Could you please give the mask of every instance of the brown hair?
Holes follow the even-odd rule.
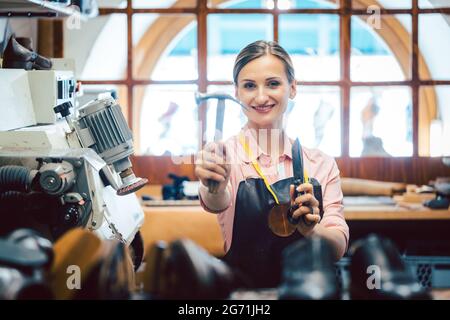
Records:
[[[259,40],[251,43],[241,50],[236,59],[233,70],[233,78],[235,85],[237,82],[238,76],[243,67],[251,61],[258,58],[268,54],[272,54],[283,62],[288,80],[290,83],[295,80],[295,75],[293,65],[291,59],[289,55],[277,42],[271,41]]]

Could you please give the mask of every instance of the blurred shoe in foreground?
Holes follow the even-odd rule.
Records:
[[[55,243],[54,248],[55,256],[50,279],[56,299],[129,299],[132,291],[134,290],[134,272],[132,260],[127,246],[119,241],[105,241],[100,239],[93,233],[85,229],[76,228],[71,230],[66,233]]]
[[[168,245],[163,242],[159,242],[153,245],[147,256],[146,263],[146,268],[144,278],[144,290],[151,294],[151,298],[164,299],[223,299],[228,298],[231,292],[236,287],[235,277],[230,268],[222,261],[206,252],[205,250],[190,240],[186,239],[180,239],[174,241]]]
[[[351,299],[430,299],[430,295],[421,286],[414,277],[410,269],[406,266],[394,244],[389,240],[372,234],[365,239],[357,241],[350,249],[351,258],[350,273],[351,280],[350,289],[350,293]]]
[[[0,300],[17,300],[52,299],[53,295],[47,281],[47,276],[53,257],[52,247],[50,241],[42,237],[36,232],[29,229],[18,229],[6,237],[0,240]]]
[[[283,268],[281,285],[279,287],[279,299],[294,300],[319,300],[340,299],[340,291],[337,280],[334,264],[334,254],[330,244],[324,239],[317,237],[313,237],[300,240],[292,244],[283,251],[283,258],[282,262]]]

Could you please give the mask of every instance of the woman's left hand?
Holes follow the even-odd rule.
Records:
[[[320,222],[320,218],[319,201],[314,197],[313,192],[313,185],[309,183],[305,183],[298,186],[297,189],[298,192],[304,192],[304,194],[299,196],[294,199],[294,185],[290,185],[291,206],[298,206],[298,208],[294,211],[292,215],[294,219],[301,219],[297,227],[298,231],[304,236],[310,236],[315,226]]]

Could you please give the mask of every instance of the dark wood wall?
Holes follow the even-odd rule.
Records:
[[[396,182],[403,182],[417,184],[427,184],[429,181],[441,176],[450,176],[450,168],[445,166],[442,162],[442,158],[436,158],[420,157],[416,158],[336,158],[342,177],[348,177]],[[171,157],[141,156],[134,156],[132,160],[135,172],[138,176],[145,177],[149,179],[150,184],[164,184],[172,182],[167,176],[170,173],[188,176],[192,180],[196,180],[194,172],[194,165],[186,163],[193,159],[190,157],[186,158],[185,164],[174,164]]]
[[[450,176],[450,168],[445,166],[442,162],[442,158],[416,157],[418,158],[370,158],[336,159],[341,172],[341,176],[368,179],[397,182],[403,182],[417,184],[426,184],[437,177]]]

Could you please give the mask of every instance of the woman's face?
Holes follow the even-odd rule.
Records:
[[[238,76],[236,88],[236,97],[248,107],[244,112],[248,119],[248,125],[253,128],[282,128],[282,118],[288,104],[289,98],[294,99],[296,92],[296,82],[289,83],[283,62],[278,58],[270,54],[267,54],[248,63],[241,70]]]

